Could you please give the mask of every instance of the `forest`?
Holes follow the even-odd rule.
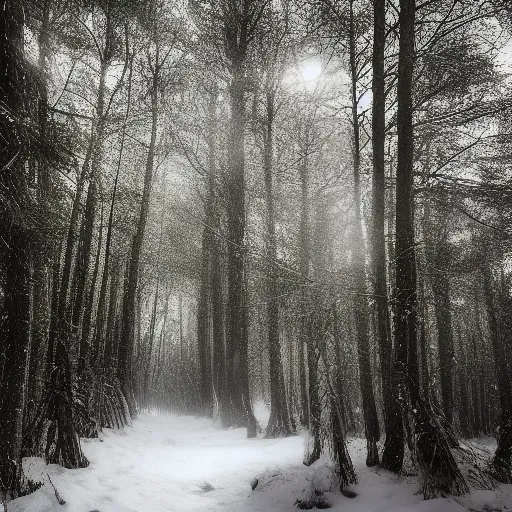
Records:
[[[410,488],[418,510],[511,510],[512,498],[512,1],[508,0],[0,0],[0,496],[4,511],[260,511],[323,508],[369,511],[378,508],[349,508],[369,493],[368,475]],[[245,449],[275,457],[294,446],[289,469],[251,469],[253,501],[232,506],[175,497],[169,505],[135,505],[75,504],[63,477],[93,474],[112,443],[126,443],[143,428],[155,436],[173,423],[188,435],[201,424],[206,437],[234,436]],[[254,508],[294,475],[306,475],[310,489],[278,507]],[[474,494],[500,500],[500,506],[459,501]],[[202,500],[221,492],[208,482],[200,490]],[[31,476],[28,464],[43,464],[44,479]],[[164,438],[168,453],[181,449],[178,440]],[[423,499],[438,503],[433,509],[420,508]],[[232,456],[243,464],[243,448]],[[437,508],[441,502],[464,508]]]

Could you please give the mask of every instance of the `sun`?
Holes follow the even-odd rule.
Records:
[[[322,71],[322,67],[320,62],[316,61],[310,61],[304,63],[301,70],[302,76],[305,81],[311,81],[315,79],[320,75]]]

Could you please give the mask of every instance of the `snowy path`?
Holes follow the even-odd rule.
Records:
[[[301,437],[273,440],[259,439],[247,440],[245,429],[225,431],[214,428],[209,420],[170,416],[142,416],[123,431],[106,431],[100,440],[85,440],[82,445],[91,464],[87,469],[67,470],[57,466],[49,466],[48,470],[52,481],[66,502],[66,506],[59,506],[50,485],[46,485],[34,495],[19,499],[9,509],[18,512],[88,512],[96,510],[100,512],[153,512],[240,511],[240,505],[251,492],[250,481],[255,475],[302,464],[303,441]],[[41,472],[41,460],[28,460],[33,476]],[[214,490],[207,490],[206,484],[213,486]]]
[[[360,483],[354,487],[359,496],[351,501],[337,493],[327,492],[331,473],[322,460],[307,469],[302,463],[304,440],[301,436],[275,440],[247,439],[245,429],[224,431],[213,427],[210,420],[187,417],[145,415],[134,421],[133,426],[120,431],[106,430],[100,440],[84,440],[83,449],[91,464],[85,469],[67,470],[55,465],[45,467],[41,459],[25,459],[26,467],[33,479],[46,480],[46,484],[34,494],[19,499],[9,504],[8,512],[297,512],[296,499],[310,499],[313,489],[326,489],[325,496],[333,505],[332,512],[427,512],[512,511],[512,485],[502,486],[498,491],[474,491],[469,497],[422,501],[416,478],[402,479],[386,471],[365,466],[365,442],[359,438],[350,440],[349,449]],[[66,503],[59,505],[46,476],[46,471]],[[260,478],[256,491],[251,491],[249,482],[255,477]]]

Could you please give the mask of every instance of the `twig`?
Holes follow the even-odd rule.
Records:
[[[66,501],[61,497],[53,483],[48,473],[47,472],[48,479],[54,490],[55,495],[57,500],[60,505],[62,505],[66,504]]]

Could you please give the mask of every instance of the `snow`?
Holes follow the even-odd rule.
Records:
[[[247,440],[245,429],[222,430],[213,426],[211,420],[182,416],[150,414],[140,416],[131,426],[119,431],[106,429],[99,439],[82,441],[83,449],[90,462],[89,468],[70,470],[55,465],[45,466],[40,458],[28,458],[24,460],[25,471],[32,479],[45,481],[44,486],[32,494],[9,503],[9,512],[224,512],[297,512],[296,499],[309,500],[316,489],[325,491],[324,495],[333,505],[332,511],[367,512],[446,512],[512,510],[512,486],[502,486],[498,491],[475,491],[468,497],[424,501],[418,491],[418,483],[414,477],[400,478],[384,470],[365,467],[365,442],[360,439],[350,439],[349,448],[360,482],[353,489],[359,494],[354,500],[329,491],[330,471],[328,461],[322,459],[308,468],[302,465],[305,438],[301,435],[285,439],[269,440],[261,438]],[[255,407],[258,419],[264,424],[268,418],[268,411],[260,404]],[[66,504],[59,505],[47,473]],[[250,481],[257,477],[259,482],[255,490],[251,491]]]
[[[339,493],[329,492],[329,477],[331,473],[328,469],[328,462],[321,459],[309,468],[297,466],[270,478],[260,478],[260,483],[258,487],[238,510],[246,512],[290,512],[299,510],[293,505],[297,499],[310,500],[315,490],[325,490],[324,495],[332,505],[332,512],[457,512],[474,511],[497,512],[512,510],[512,485],[505,485],[495,491],[474,490],[469,496],[425,501],[419,491],[417,477],[400,477],[380,468],[367,468],[365,464],[366,451],[364,439],[349,439],[348,448],[358,476],[359,483],[350,488],[359,494],[355,499],[346,498]]]

